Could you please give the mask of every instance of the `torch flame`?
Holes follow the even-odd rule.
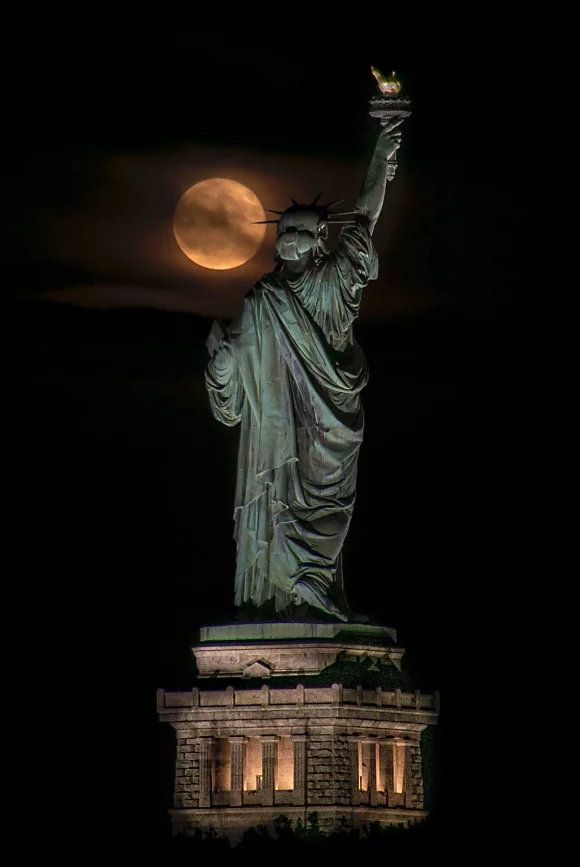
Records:
[[[394,70],[390,76],[385,76],[375,67],[371,66],[371,70],[377,82],[382,93],[389,94],[395,94],[400,92],[401,88],[401,83],[395,76],[395,72]]]

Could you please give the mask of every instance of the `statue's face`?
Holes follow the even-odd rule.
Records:
[[[308,211],[286,211],[279,220],[276,240],[275,244],[278,255],[282,260],[290,261],[297,260],[310,251],[317,245],[318,238],[326,236],[326,224],[317,213]]]

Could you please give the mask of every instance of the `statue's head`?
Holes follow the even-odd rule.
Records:
[[[269,220],[264,222],[277,224],[277,234],[275,243],[277,258],[286,261],[295,261],[311,251],[314,255],[326,252],[323,242],[328,236],[328,226],[334,222],[352,222],[352,220],[338,220],[334,218],[347,215],[331,212],[330,208],[342,201],[343,199],[324,205],[317,205],[320,193],[311,204],[299,204],[292,198],[293,205],[283,212],[279,211],[269,211],[279,216],[278,220]]]
[[[306,253],[319,247],[321,241],[328,237],[328,211],[322,207],[295,205],[281,214],[278,224],[275,246],[278,257],[283,260],[297,260]]]

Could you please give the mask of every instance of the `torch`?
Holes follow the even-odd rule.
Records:
[[[411,116],[411,100],[401,93],[402,87],[400,82],[395,76],[394,70],[390,76],[383,76],[377,68],[371,66],[371,70],[378,84],[379,92],[370,99],[370,116],[378,118],[383,127],[393,118]],[[393,180],[397,167],[396,156],[387,162],[387,180]]]

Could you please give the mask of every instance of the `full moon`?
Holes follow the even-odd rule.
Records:
[[[177,204],[173,222],[174,233],[179,246],[186,256],[199,265],[212,270],[227,270],[240,266],[252,258],[260,247],[265,235],[265,225],[254,225],[254,222],[266,219],[264,210],[257,196],[249,188],[233,180],[221,178],[214,178],[199,182],[186,191]]]

